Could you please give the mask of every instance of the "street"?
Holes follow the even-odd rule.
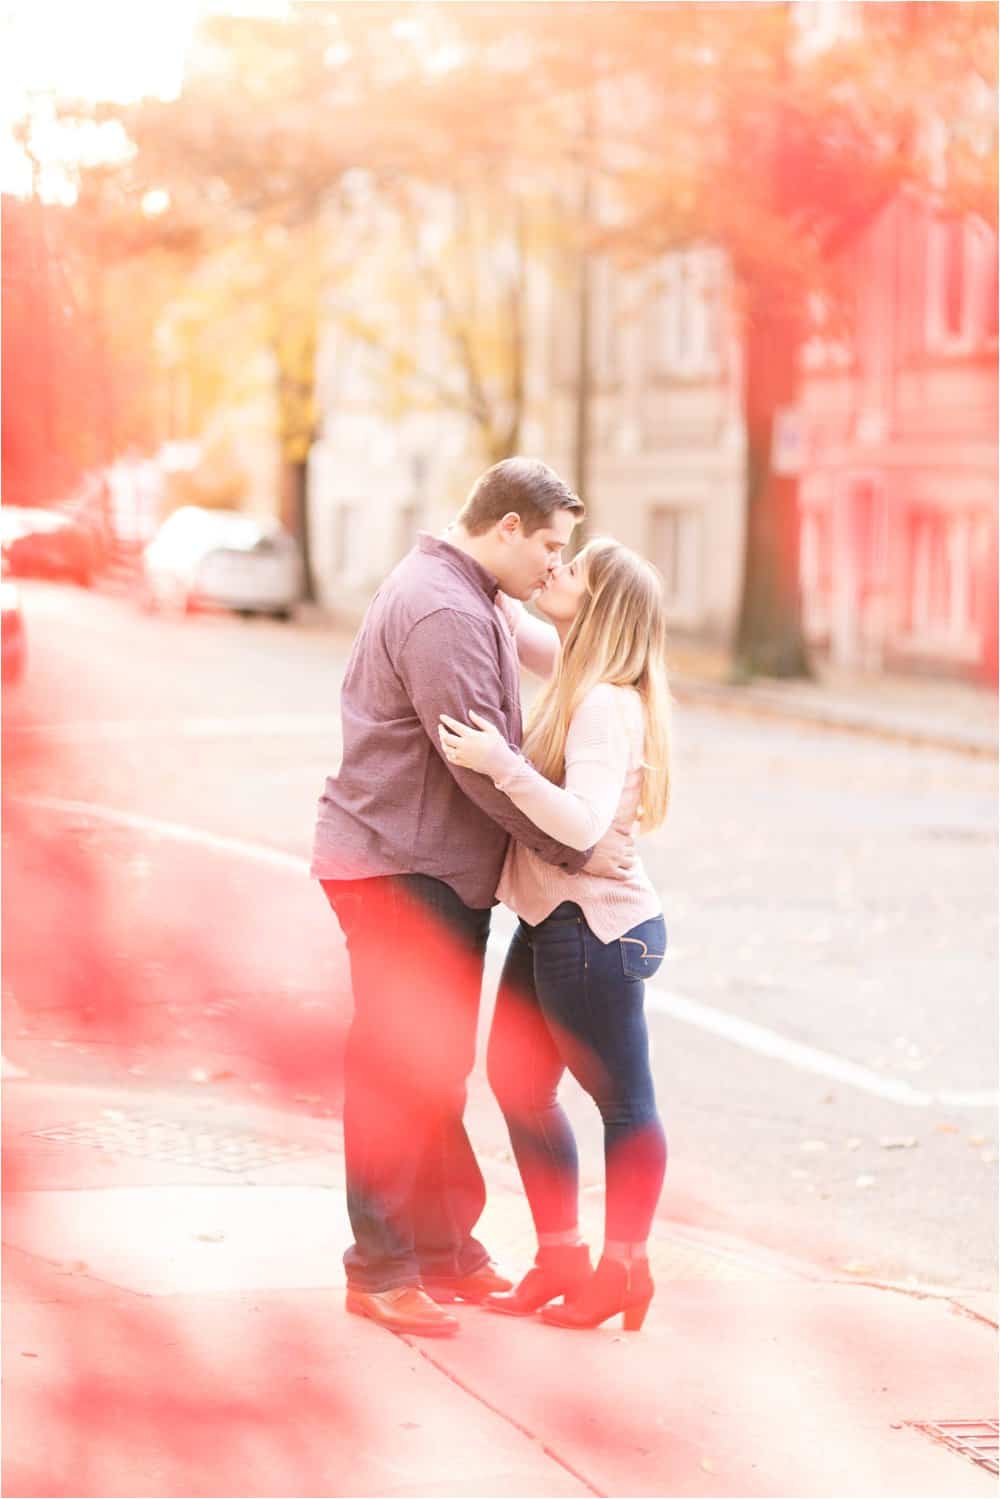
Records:
[[[648,999],[657,1086],[671,1147],[662,1213],[667,1221],[710,1229],[869,1279],[985,1291],[996,1283],[996,772],[990,760],[711,710],[677,708],[674,803],[665,828],[643,845],[643,856],[663,899],[671,950]],[[214,920],[201,934],[214,962],[223,960],[236,930],[245,992],[264,989],[292,1027],[347,1013],[342,938],[319,890],[304,879],[316,799],[338,760],[338,688],[350,638],[316,624],[142,615],[128,598],[37,583],[22,588],[30,654],[25,681],[4,698],[7,788],[46,836],[81,836],[123,908],[183,869],[205,879],[235,925]],[[16,1066],[38,1066],[39,1049],[81,1038],[26,1002],[5,1029],[4,1055]],[[470,1133],[482,1153],[507,1158],[504,1125],[477,1068],[470,1096]],[[569,1105],[579,1128],[585,1188],[602,1182],[598,1124],[589,1101],[567,1084]],[[44,929],[45,920],[8,879],[5,920]],[[498,910],[490,971],[494,974],[511,921]],[[225,1054],[225,1005],[216,994],[216,1048]]]

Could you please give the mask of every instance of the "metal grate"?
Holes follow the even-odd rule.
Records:
[[[103,1151],[188,1166],[203,1167],[237,1173],[269,1166],[316,1152],[308,1146],[293,1142],[263,1139],[249,1132],[236,1129],[211,1130],[201,1122],[185,1122],[108,1110],[100,1118],[34,1131],[36,1136],[75,1145],[89,1146]]]
[[[967,1421],[911,1422],[907,1424],[970,1460],[994,1474],[998,1474],[998,1420]]]

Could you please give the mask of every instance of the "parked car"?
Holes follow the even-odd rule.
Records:
[[[15,584],[0,575],[0,643],[2,647],[2,661],[0,665],[0,678],[4,685],[15,685],[23,675],[26,658],[26,638],[23,614],[21,607],[19,591]]]
[[[170,608],[187,612],[202,607],[219,607],[247,614],[262,613],[286,619],[302,595],[303,569],[298,542],[276,521],[239,512],[184,505],[165,520],[142,554],[142,600],[147,609]]]
[[[68,519],[83,532],[88,541],[92,572],[101,572],[109,566],[114,550],[114,540],[109,481],[103,472],[95,470],[83,476],[74,488],[52,508]]]
[[[93,545],[88,532],[71,517],[45,508],[2,505],[0,509],[0,536],[7,568],[14,576],[25,577],[66,578],[89,587],[94,567]]]

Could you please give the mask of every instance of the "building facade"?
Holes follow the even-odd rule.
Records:
[[[900,195],[851,247],[851,279],[859,291],[850,340],[812,339],[804,350],[800,402],[784,433],[800,475],[802,602],[806,634],[814,651],[851,670],[918,670],[989,678],[996,670],[997,426],[997,284],[995,236],[977,220],[942,220],[913,196]],[[608,532],[652,558],[664,576],[674,634],[724,644],[731,639],[739,609],[744,548],[745,440],[742,415],[742,371],[725,258],[718,250],[692,249],[673,253],[640,270],[620,271],[601,258],[590,263],[587,492],[590,532]],[[354,613],[423,527],[443,526],[486,461],[460,412],[428,408],[389,415],[374,395],[381,375],[370,350],[332,332],[327,344],[323,435],[311,459],[314,546],[321,597]],[[544,458],[573,481],[578,468],[579,287],[572,273],[562,282],[550,263],[533,265],[529,280],[522,450]],[[420,357],[432,364],[444,355],[433,328],[416,328]]]
[[[855,334],[847,360],[814,350],[803,380],[804,465],[801,483],[803,600],[809,638],[838,664],[869,669],[910,668],[990,676],[996,670],[997,428],[997,274],[995,237],[979,220],[940,219],[915,198],[901,195],[856,247],[859,296]]]

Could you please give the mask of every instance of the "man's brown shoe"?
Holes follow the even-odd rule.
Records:
[[[348,1287],[346,1298],[346,1311],[368,1318],[393,1331],[430,1336],[448,1336],[457,1332],[459,1324],[457,1318],[441,1309],[420,1287],[406,1286],[380,1292],[367,1292]]]
[[[437,1279],[425,1277],[424,1283],[427,1293],[437,1302],[448,1303],[460,1300],[477,1303],[482,1303],[488,1295],[512,1290],[513,1282],[496,1270],[492,1262],[487,1262],[467,1275]]]

